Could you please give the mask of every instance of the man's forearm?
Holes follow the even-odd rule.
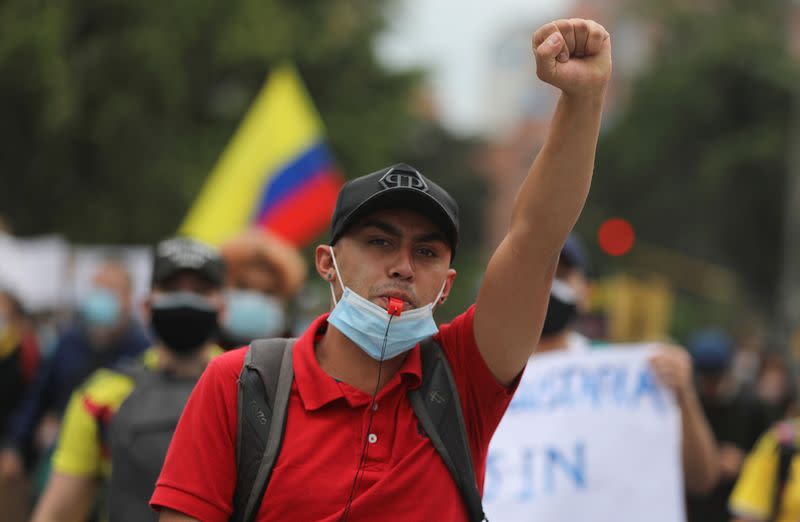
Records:
[[[719,472],[717,448],[713,434],[706,420],[697,397],[694,391],[687,391],[677,395],[681,412],[683,441],[682,453],[686,488],[693,493],[702,494],[709,492],[717,483]]]
[[[533,164],[517,196],[512,215],[510,234],[516,252],[523,253],[527,248],[554,252],[559,251],[565,238],[577,220],[588,194],[594,167],[595,153],[600,127],[605,89],[581,96],[562,94],[557,106],[546,141]],[[532,242],[530,237],[535,237],[536,241]]]

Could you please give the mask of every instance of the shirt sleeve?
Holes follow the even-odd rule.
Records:
[[[451,323],[441,327],[437,338],[449,361],[457,384],[472,452],[479,489],[482,490],[486,457],[490,440],[509,404],[519,381],[519,376],[508,388],[498,382],[486,364],[476,342],[473,329],[475,306],[473,305]]]
[[[102,459],[100,441],[97,422],[88,409],[86,403],[86,398],[81,389],[73,393],[68,404],[62,424],[57,447],[52,459],[53,468],[57,471],[68,475],[84,477],[93,477],[100,476]]]
[[[235,350],[216,358],[211,362],[198,382],[185,407],[169,448],[163,467],[150,503],[154,509],[168,508],[206,522],[227,521],[232,513],[232,503],[236,480],[236,464],[237,382],[244,358],[244,350]]]
[[[729,500],[729,509],[736,515],[755,520],[767,520],[771,514],[778,464],[778,446],[776,438],[772,432],[768,431],[760,439],[752,452],[747,456],[741,473]]]

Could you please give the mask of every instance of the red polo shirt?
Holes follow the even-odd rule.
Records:
[[[464,521],[469,520],[454,481],[428,438],[422,434],[406,393],[421,384],[421,365],[419,347],[412,349],[397,374],[379,392],[371,430],[367,433],[370,395],[329,376],[321,369],[315,357],[314,342],[327,326],[326,315],[317,319],[296,343],[293,355],[295,376],[290,398],[284,442],[258,513],[257,521],[287,520],[337,522],[342,516],[359,462],[364,437],[369,441],[365,465],[350,512],[349,521],[404,521],[411,520]],[[237,380],[244,362],[245,348],[216,357],[201,377],[183,412],[150,503],[154,508],[168,507],[203,521],[227,521],[231,515],[236,473]],[[457,382],[480,490],[482,486],[489,442],[514,392],[498,384],[480,355],[473,335],[473,307],[440,330],[436,337],[447,356]]]

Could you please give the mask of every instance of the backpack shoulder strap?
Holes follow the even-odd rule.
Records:
[[[422,384],[420,388],[410,391],[408,396],[417,417],[454,479],[467,509],[470,521],[477,522],[486,520],[476,479],[458,390],[449,364],[440,346],[431,338],[420,344],[422,364]]]
[[[778,445],[778,457],[779,457],[776,480],[773,498],[772,511],[770,520],[777,520],[779,515],[784,496],[785,490],[790,477],[791,463],[797,451],[797,432],[795,424],[791,421],[783,421],[775,428]]]
[[[251,342],[239,379],[237,404],[238,410],[236,454],[237,480],[234,498],[232,521],[241,522],[252,522],[255,518],[280,448],[285,427],[286,414],[293,378],[292,349],[295,339],[270,339]]]

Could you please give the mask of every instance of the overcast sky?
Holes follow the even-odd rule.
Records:
[[[565,0],[398,0],[398,8],[392,17],[389,30],[377,43],[378,54],[387,65],[397,68],[421,66],[429,70],[435,98],[444,124],[452,130],[461,133],[481,132],[485,112],[481,108],[487,101],[487,77],[492,46],[505,30],[528,23],[533,24],[563,15],[572,1]]]

